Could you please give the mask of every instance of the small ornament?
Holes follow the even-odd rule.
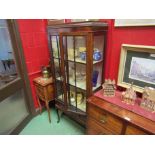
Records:
[[[115,84],[115,80],[105,79],[105,83],[102,85],[103,91],[103,95],[107,97],[111,97],[115,96],[115,92],[116,88]]]
[[[134,105],[136,98],[136,93],[133,88],[133,82],[130,87],[125,90],[127,91],[122,92],[122,102],[124,102],[128,104]]]
[[[142,100],[140,104],[141,107],[149,111],[154,112],[155,112],[155,89],[150,87],[145,87],[142,95]]]

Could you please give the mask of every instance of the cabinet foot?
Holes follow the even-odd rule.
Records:
[[[57,110],[56,109],[58,118],[57,123],[61,122],[60,121],[61,115],[62,117],[63,112],[58,109]]]

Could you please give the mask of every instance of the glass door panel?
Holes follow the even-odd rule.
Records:
[[[59,36],[51,36],[52,50],[54,59],[55,58],[60,58],[60,51],[59,40]]]
[[[99,34],[94,34],[94,44],[93,59],[93,65],[92,80],[92,90],[94,91],[98,89],[100,86],[101,88],[102,82],[103,84],[102,78],[103,80],[103,71],[104,55],[104,36],[103,34],[97,35]]]
[[[20,35],[18,29],[17,24],[15,20],[10,20],[0,19],[0,134],[17,134],[31,117],[31,113],[35,113],[35,110],[31,104],[33,104],[32,100],[32,96],[29,93],[29,89],[30,89],[27,76],[26,70],[24,66],[25,66],[24,57],[22,52],[21,45]]]
[[[82,89],[77,89],[77,94],[76,98],[77,102],[77,108],[85,112],[86,112],[86,91],[80,90]]]
[[[82,112],[86,112],[86,92],[84,90],[77,88],[73,86],[70,86],[69,89],[68,93],[69,97],[68,96],[69,105],[72,106],[73,106],[72,109],[84,111]]]
[[[0,23],[0,87],[1,87],[16,79],[18,75],[17,74],[16,65],[13,53],[13,50],[10,37],[9,31],[8,29],[6,20],[2,20],[1,18]]]
[[[68,61],[73,61],[86,64],[86,40],[84,36],[67,36],[67,47]]]
[[[22,122],[24,118],[28,116],[29,114],[25,105],[26,104],[25,101],[24,94],[23,90],[20,90],[5,99],[0,103],[0,134],[8,134],[18,125]],[[18,111],[18,115],[17,113]]]
[[[86,37],[84,36],[80,36],[75,35],[71,36],[63,36],[64,55],[65,73],[66,77],[67,77],[66,81],[67,95],[68,101],[68,105],[72,106],[76,111],[80,110],[85,111],[86,109],[86,101],[84,95],[85,97],[86,87]]]
[[[61,100],[63,104],[64,102],[64,96],[63,83],[63,79],[61,71],[61,60],[60,49],[59,40],[59,36],[53,35],[55,36],[50,36],[51,44],[52,51],[51,56],[52,56],[54,72],[55,82],[56,82],[55,85],[56,86],[55,90],[56,94],[55,92],[56,99],[60,100],[60,102]]]
[[[64,93],[62,85],[62,82],[60,81],[56,81],[56,99],[60,100],[60,102],[61,100],[63,104],[64,102]]]

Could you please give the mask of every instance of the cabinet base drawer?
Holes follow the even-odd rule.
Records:
[[[133,126],[129,125],[128,125],[125,132],[126,135],[145,135],[148,134],[143,131]]]
[[[88,118],[87,125],[87,134],[90,135],[112,135],[116,133],[111,132],[113,131],[108,130],[103,127],[96,121],[92,118]]]
[[[121,134],[122,129],[123,125],[122,121],[117,118],[114,116],[99,108],[95,106],[91,105],[89,105],[88,108],[88,117],[91,117],[101,124],[101,126],[108,130],[112,131],[112,132],[117,134]]]

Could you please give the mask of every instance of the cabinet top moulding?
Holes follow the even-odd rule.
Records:
[[[108,27],[108,23],[102,22],[93,22],[89,21],[87,22],[79,22],[67,23],[61,24],[49,25],[48,28],[58,29],[61,28],[72,28],[87,27],[95,27],[100,28],[104,29],[102,28],[107,29]]]

